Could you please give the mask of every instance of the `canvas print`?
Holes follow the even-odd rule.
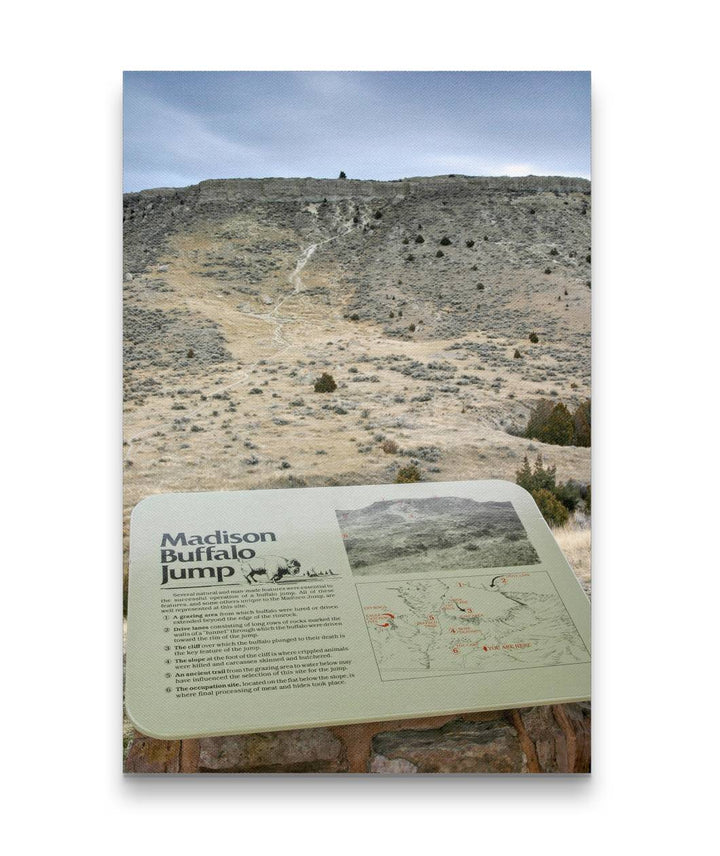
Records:
[[[137,503],[159,494],[297,489],[362,485],[414,486],[494,479],[526,489],[586,594],[590,594],[591,452],[591,294],[590,74],[586,72],[279,72],[129,71],[124,74],[123,324],[125,604],[127,611],[130,517]],[[512,501],[473,498],[447,489],[440,496],[407,494],[337,506],[328,517],[342,545],[330,561],[268,545],[238,559],[233,591],[273,597],[339,583],[352,585],[361,629],[379,679],[403,684],[415,675],[485,675],[523,667],[588,663],[588,650]],[[417,720],[381,721],[373,735],[350,724],[254,734],[218,734],[200,739],[158,740],[124,719],[123,768],[127,773],[365,772],[370,773],[487,772],[589,772],[590,701]],[[207,582],[179,574],[196,563],[166,563],[168,585]],[[531,638],[532,648],[509,647]]]

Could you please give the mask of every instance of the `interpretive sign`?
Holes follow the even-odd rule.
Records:
[[[590,605],[529,493],[504,480],[158,495],[143,500],[134,510],[131,521],[126,700],[127,713],[140,732],[156,738],[175,739],[386,720],[587,700],[590,696]]]

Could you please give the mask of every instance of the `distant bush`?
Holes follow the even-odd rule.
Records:
[[[530,415],[526,431],[526,437],[540,440],[542,442],[557,445],[571,445],[574,433],[574,424],[572,416],[565,405],[561,403],[556,404],[548,400],[540,400]]]
[[[383,452],[387,454],[396,454],[398,451],[398,446],[396,442],[392,440],[385,440],[381,447]]]
[[[415,258],[413,254],[408,254],[406,257],[406,261],[412,262]]]
[[[444,254],[442,250],[438,250],[436,254],[436,257],[440,258],[444,256]]]
[[[346,179],[347,177],[345,172],[343,171],[341,171],[339,175],[339,179]]]
[[[409,239],[408,237],[404,237],[402,241],[403,245],[405,245],[409,244]]]
[[[555,403],[546,399],[540,401],[531,412],[525,434],[526,437],[555,445],[565,445],[590,446],[591,438],[591,424],[590,420],[591,406],[589,399],[579,405],[573,415],[562,402]]]
[[[416,236],[415,241],[416,243],[420,244],[424,243],[424,237],[420,234]]]
[[[382,213],[380,210],[376,210],[374,214],[374,218],[379,220],[380,219],[383,217]]]
[[[443,246],[448,246],[452,244],[451,240],[446,236],[445,236],[440,240],[440,244]]]
[[[546,267],[543,272],[547,275],[552,273],[552,271],[550,267]]]
[[[400,468],[396,476],[395,483],[401,484],[418,482],[421,481],[421,474],[417,466],[411,464],[405,467]]]
[[[482,291],[486,288],[485,287],[483,283],[478,283],[477,288],[477,290]]]
[[[550,255],[552,256],[556,256],[559,254],[557,249],[553,247],[550,251]]]
[[[522,356],[521,351],[520,353],[519,349],[515,349],[513,357],[515,359],[520,359]]]
[[[327,373],[323,373],[320,378],[317,379],[314,384],[314,391],[322,393],[331,392],[335,391],[338,388],[333,376]]]
[[[589,447],[591,444],[591,401],[588,399],[580,404],[573,415],[574,425],[574,445],[578,446]]]
[[[539,338],[537,334],[533,332],[529,336],[529,341],[534,344],[539,342]]]
[[[414,332],[416,329],[416,325],[413,323],[411,323],[408,328],[410,332]]]
[[[475,242],[474,240],[466,240],[466,247],[471,248],[474,246]]]

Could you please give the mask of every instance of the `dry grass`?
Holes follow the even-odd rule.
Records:
[[[589,596],[591,587],[591,531],[586,521],[575,518],[561,528],[553,529],[553,535],[583,588]]]

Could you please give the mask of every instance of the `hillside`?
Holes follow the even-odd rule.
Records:
[[[126,512],[144,496],[156,492],[394,481],[398,468],[415,460],[425,479],[513,478],[524,457],[542,452],[547,463],[557,465],[559,479],[589,480],[590,449],[547,446],[508,433],[525,426],[530,409],[539,397],[553,397],[573,408],[590,394],[590,183],[581,179],[438,177],[387,182],[306,179],[216,180],[186,188],[149,190],[124,196],[124,324]],[[333,375],[339,387],[332,393],[314,393],[313,382],[325,371]]]

